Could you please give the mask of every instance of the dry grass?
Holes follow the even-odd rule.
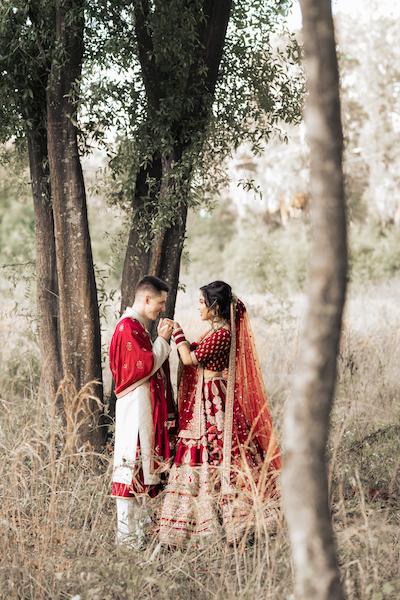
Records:
[[[115,547],[115,503],[110,497],[110,457],[106,452],[102,457],[65,447],[63,441],[64,431],[52,408],[43,405],[38,394],[39,387],[34,381],[22,395],[19,387],[3,386],[0,417],[1,523],[0,598],[42,599],[71,598],[106,600],[134,599],[203,600],[259,599],[284,600],[293,598],[293,578],[286,525],[280,520],[273,535],[261,531],[254,541],[248,540],[246,550],[227,547],[221,532],[206,540],[193,539],[185,551],[169,551],[159,545],[156,532],[149,530],[147,549],[125,551]],[[349,599],[382,600],[400,597],[399,552],[399,477],[400,449],[399,438],[400,354],[398,285],[393,282],[393,288],[356,293],[349,301],[339,360],[338,385],[327,454],[330,462],[332,515],[345,589]],[[287,316],[273,323],[266,321],[270,305],[260,298],[244,298],[249,307],[278,437],[282,429],[283,407],[290,389],[300,322],[300,298],[293,299],[292,319]],[[191,340],[199,335],[192,317],[198,297],[179,299],[178,312]],[[161,501],[160,497],[153,502],[153,512]]]

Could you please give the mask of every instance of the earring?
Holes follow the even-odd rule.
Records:
[[[213,328],[216,328],[213,326],[217,324],[219,320],[218,315],[218,311],[215,309],[213,309],[212,312],[213,316],[212,321]]]

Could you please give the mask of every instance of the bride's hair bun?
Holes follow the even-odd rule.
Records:
[[[216,308],[218,305],[218,314],[223,318],[229,321],[230,317],[230,303],[232,302],[233,298],[231,286],[224,282],[219,280],[218,280],[200,288],[203,294],[206,305],[210,308]]]

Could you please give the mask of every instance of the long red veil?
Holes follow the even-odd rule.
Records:
[[[225,409],[224,453],[222,467],[222,492],[229,493],[233,485],[237,486],[238,478],[243,480],[241,486],[250,474],[261,495],[278,495],[276,484],[281,465],[281,457],[273,429],[269,407],[253,335],[246,308],[241,301],[236,299],[231,304],[231,324],[232,336],[228,375],[228,382]]]

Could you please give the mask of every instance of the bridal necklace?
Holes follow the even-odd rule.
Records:
[[[216,331],[226,326],[228,323],[226,319],[221,319],[217,321],[218,320],[213,319],[211,323],[211,329],[214,331]]]

